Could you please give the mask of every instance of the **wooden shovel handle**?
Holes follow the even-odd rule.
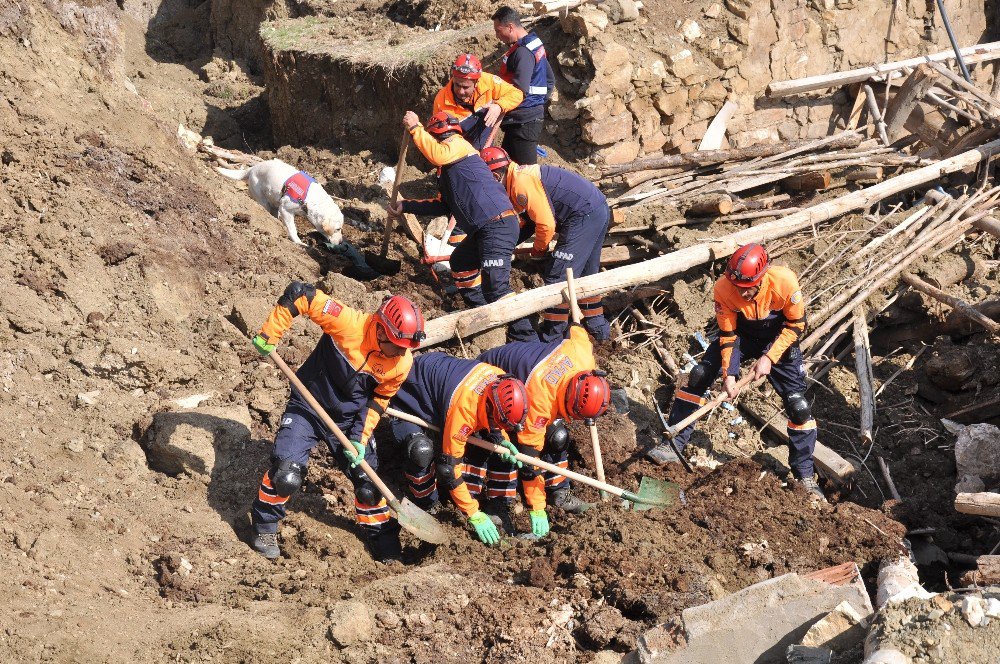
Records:
[[[397,161],[394,181],[390,196],[391,205],[395,205],[398,199],[400,185],[405,164],[407,150],[411,141],[411,136],[408,130],[404,129],[401,140],[399,157]],[[396,218],[391,213],[387,218],[380,254],[383,257],[387,256],[389,244]]]
[[[350,442],[326,411],[315,399],[306,387],[276,352],[272,351],[268,356],[272,361],[286,377],[292,385],[307,402],[316,414],[344,447],[353,447]],[[359,465],[391,505],[399,505],[398,501],[391,491],[378,476],[366,461],[362,459]]]
[[[703,405],[690,415],[668,429],[663,433],[671,438],[677,437],[678,433],[696,421],[728,399],[728,394],[724,391]],[[751,372],[737,382],[737,387],[741,389],[753,381],[754,374]]]
[[[571,315],[574,323],[580,324],[582,317],[582,312],[579,307],[574,276],[572,268],[566,268],[566,282],[567,280],[566,295],[569,303]]]

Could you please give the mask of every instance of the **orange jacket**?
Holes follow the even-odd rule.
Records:
[[[511,111],[523,101],[524,95],[521,90],[497,76],[489,73],[484,72],[477,81],[470,105],[460,104],[455,97],[450,80],[435,96],[433,104],[433,114],[444,110],[461,120],[466,118],[476,111],[491,103],[497,103],[504,113]]]
[[[413,142],[427,160],[433,165],[439,168],[456,162],[469,156],[480,154],[477,150],[459,134],[453,135],[440,142],[424,128],[419,122],[410,132]]]
[[[387,357],[379,350],[374,317],[349,307],[317,289],[311,300],[304,294],[294,301],[295,313],[280,305],[276,306],[262,327],[261,333],[272,344],[276,344],[291,326],[296,313],[306,315],[329,336],[338,352],[335,359],[326,370],[331,376],[332,382],[343,390],[347,384],[353,382],[354,374],[364,374],[372,377],[377,385],[373,392],[367,395],[368,404],[357,404],[363,425],[355,433],[361,442],[366,442],[370,437],[389,401],[396,393],[410,371],[413,360],[410,350],[397,357]],[[316,394],[317,399],[323,402],[323,396]],[[344,431],[349,437],[352,431]]]
[[[535,223],[535,237],[532,250],[536,255],[547,252],[556,230],[556,221],[551,204],[542,183],[540,165],[517,165],[512,163],[508,168],[505,183],[508,195],[518,214],[526,214]]]
[[[525,383],[529,401],[528,414],[524,429],[518,433],[518,442],[542,451],[547,425],[557,418],[571,419],[565,408],[566,391],[571,378],[581,371],[589,371],[596,368],[592,342],[585,328],[574,324],[570,329],[568,338],[564,341],[543,361],[535,366]],[[525,497],[532,510],[544,509],[546,505],[545,482],[543,474],[539,474],[535,479],[523,482]]]
[[[481,430],[490,428],[485,405],[486,401],[484,396],[487,386],[506,372],[497,367],[484,363],[479,363],[459,384],[454,390],[448,408],[442,433],[442,453],[460,461],[464,457],[466,444],[469,436]],[[471,496],[466,484],[463,480],[456,488],[450,491],[451,498],[464,514],[471,516],[479,510],[479,502]],[[455,464],[455,479],[462,480],[462,464]],[[507,434],[502,432],[503,437],[509,441]]]
[[[715,309],[719,328],[723,376],[727,375],[734,347],[738,337],[738,327],[750,335],[758,331],[768,333],[776,331],[775,340],[766,354],[773,363],[777,363],[785,351],[805,333],[806,321],[804,299],[794,272],[785,266],[772,266],[765,273],[756,296],[750,301],[744,299],[734,284],[726,277],[719,279],[714,288]]]

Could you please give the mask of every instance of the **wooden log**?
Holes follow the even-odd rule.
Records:
[[[884,479],[894,500],[901,502],[903,500],[893,480],[887,463],[880,455],[877,460]]]
[[[959,493],[956,498],[954,504],[956,511],[960,513],[972,515],[996,517],[1000,517],[1000,493],[981,492],[979,493]]]
[[[902,596],[927,595],[920,584],[917,568],[907,555],[901,555],[896,560],[884,559],[880,565],[877,576],[877,587],[875,608],[878,609],[886,605],[893,597]]]
[[[927,64],[922,64],[914,69],[887,105],[884,116],[887,137],[892,142],[904,136],[904,123],[917,104],[921,100],[934,84],[938,78],[935,72]]]
[[[894,73],[906,68],[913,68],[928,62],[946,62],[955,59],[955,50],[948,50],[935,54],[845,71],[771,83],[768,87],[766,93],[768,97],[779,97],[863,82],[879,76]],[[981,62],[1000,58],[1000,42],[992,42],[959,49],[966,61],[973,60]]]
[[[843,485],[849,482],[856,471],[855,466],[831,449],[817,440],[814,452],[814,460],[817,470],[827,478],[836,484]],[[785,427],[771,422],[771,418],[765,417],[745,402],[741,401],[738,405],[741,410],[758,422],[766,426],[767,430],[775,436],[788,443],[789,437]]]
[[[782,143],[766,143],[728,150],[695,151],[678,155],[667,155],[660,157],[648,157],[624,164],[604,168],[601,172],[603,177],[644,170],[684,166],[688,167],[773,156],[788,151],[802,148],[809,149],[812,144],[827,150],[851,149],[858,147],[863,139],[861,133],[849,131],[836,136],[834,140],[801,140]]]
[[[874,125],[881,140],[884,145],[889,145],[889,141],[883,116],[880,110],[873,90],[870,85],[864,85],[862,89],[865,93],[870,114]]]
[[[783,218],[689,247],[634,265],[629,265],[578,279],[577,285],[580,297],[591,297],[658,280],[713,260],[719,260],[732,254],[739,246],[752,242],[762,243],[783,237],[854,210],[866,208],[890,196],[940,178],[945,174],[969,168],[991,157],[1000,150],[1000,139],[943,161],[905,173],[868,188],[860,189],[820,203]],[[428,347],[452,338],[458,332],[464,335],[488,329],[559,304],[562,299],[560,294],[563,284],[555,283],[514,295],[488,305],[439,317],[426,323],[428,337],[421,346]]]
[[[829,187],[832,179],[830,171],[826,170],[815,171],[794,175],[783,180],[781,184],[784,189],[788,191],[797,192],[820,191]]]
[[[852,89],[856,87],[857,91],[854,93],[855,99],[852,109],[849,115],[849,120],[847,124],[847,129],[852,130],[857,129],[861,115],[866,103],[866,94],[863,89],[859,86],[852,86]]]
[[[901,280],[914,289],[950,307],[968,319],[975,322],[994,335],[1000,335],[1000,325],[973,308],[962,300],[955,298],[927,283],[914,274],[910,273],[905,273],[901,276]]]
[[[623,179],[623,183],[630,189],[646,182],[656,179],[678,174],[686,169],[682,167],[673,167],[669,168],[654,169],[638,171],[624,174]]]
[[[712,216],[727,215],[731,213],[735,207],[733,199],[728,194],[717,194],[715,195],[709,195],[697,198],[690,203],[687,209],[687,213],[693,216]]]
[[[960,578],[960,584],[965,587],[972,586],[979,586],[1000,585],[1000,555],[985,555],[975,558],[976,569],[964,573]]]
[[[847,181],[852,182],[881,182],[884,176],[884,170],[882,166],[873,166],[863,167],[854,167],[847,171],[844,176]]]
[[[862,442],[866,444],[871,444],[873,440],[873,426],[875,406],[873,382],[873,376],[867,320],[864,306],[859,308],[854,311],[853,330],[855,361],[855,367],[860,393],[860,430],[859,434]]]
[[[1000,110],[1000,101],[989,94],[983,91],[975,85],[967,81],[939,63],[932,62],[928,65],[937,73],[950,81],[959,88],[969,93],[981,101]]]
[[[1000,239],[1000,220],[992,216],[987,216],[974,222],[973,227],[977,229],[995,236]],[[927,198],[936,203],[948,198],[952,198],[950,195],[936,190],[928,190],[925,195]],[[967,212],[965,216],[971,215],[971,212]]]

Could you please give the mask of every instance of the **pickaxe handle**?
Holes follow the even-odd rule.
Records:
[[[676,437],[681,431],[698,420],[702,417],[716,408],[728,399],[728,394],[724,391],[700,407],[690,415],[674,425],[667,428],[663,434],[672,439]],[[753,381],[754,374],[751,372],[738,381],[736,386],[741,390],[747,385]]]
[[[307,402],[324,424],[345,448],[353,447],[350,442],[326,411],[316,400],[301,381],[276,352],[272,351],[268,356],[272,361],[286,377],[292,385]],[[400,511],[401,505],[395,496],[365,460],[362,459],[359,465],[368,477],[376,486],[396,512]]]

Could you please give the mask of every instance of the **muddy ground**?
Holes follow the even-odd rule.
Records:
[[[458,306],[439,294],[408,241],[393,244],[406,263],[399,277],[363,285],[339,275],[343,259],[288,243],[282,226],[175,140],[177,125],[248,139],[261,156],[277,155],[319,175],[353,222],[345,236],[361,247],[378,246],[382,221],[378,158],[273,146],[246,103],[258,94],[251,79],[238,95],[203,73],[211,53],[158,48],[129,5],[0,0],[0,132],[3,136],[0,199],[0,278],[6,286],[0,304],[0,410],[0,537],[6,552],[0,562],[0,658],[6,661],[290,661],[409,662],[591,661],[602,651],[626,652],[641,631],[690,607],[768,577],[856,560],[870,581],[879,558],[896,553],[905,527],[935,527],[934,541],[947,550],[981,554],[995,542],[995,528],[978,519],[955,519],[949,508],[955,466],[936,419],[946,407],[920,396],[925,364],[936,354],[977,352],[976,369],[953,394],[995,395],[995,344],[977,335],[943,339],[885,390],[874,455],[886,455],[906,503],[883,502],[880,488],[863,473],[857,490],[831,505],[813,506],[799,488],[781,482],[781,454],[767,454],[755,428],[716,417],[694,438],[705,458],[732,462],[690,475],[653,467],[641,456],[660,428],[650,399],[670,396],[657,364],[620,344],[602,354],[614,380],[629,391],[631,413],[604,418],[599,425],[609,480],[634,490],[642,474],[679,482],[687,503],[669,511],[632,513],[613,501],[577,518],[553,509],[553,535],[539,544],[510,539],[494,551],[477,544],[451,511],[443,514],[452,542],[435,549],[406,538],[406,565],[373,564],[353,528],[349,486],[318,450],[305,490],[293,499],[282,533],[285,557],[271,564],[247,549],[247,514],[286,395],[279,373],[259,360],[246,341],[290,279],[319,282],[354,305],[372,308],[384,290],[404,290],[432,317]],[[220,415],[199,425],[212,430],[249,422],[249,433],[216,450],[213,465],[173,475],[150,469],[146,451],[153,414],[179,411],[176,399],[200,394]],[[836,368],[815,395],[823,440],[849,454],[857,400],[848,368]],[[694,352],[690,335],[712,315],[703,298],[711,281],[694,272],[669,284],[672,353]],[[291,364],[305,359],[318,331],[299,323],[283,349]],[[995,262],[963,293],[975,302],[997,292]],[[876,365],[876,378],[885,380],[916,351],[917,339]],[[576,468],[593,471],[585,430],[576,427]],[[380,429],[388,479],[398,484],[398,465]],[[678,246],[695,238],[685,231],[664,240]],[[995,261],[995,247],[977,246],[978,255]],[[517,276],[522,289],[538,277]],[[932,585],[951,568],[940,564]]]

